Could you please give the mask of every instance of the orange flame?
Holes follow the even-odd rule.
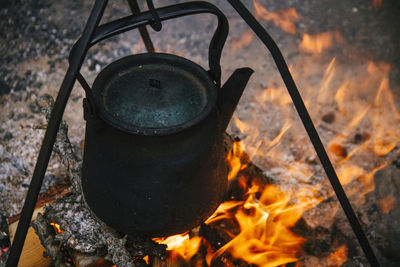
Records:
[[[293,8],[284,9],[277,12],[270,12],[259,3],[255,0],[253,0],[254,10],[255,16],[257,19],[270,21],[274,24],[279,27],[286,32],[293,34],[297,33],[296,32],[296,28],[295,23],[299,20],[299,16],[296,10]],[[246,47],[250,45],[254,39],[254,32],[251,30],[247,30],[238,38],[233,39],[231,43],[232,47],[232,51],[234,52],[239,49]]]
[[[232,51],[234,52],[239,49],[246,47],[251,44],[254,38],[254,32],[251,30],[246,30],[239,38],[233,39],[231,44],[232,46]]]
[[[227,218],[232,217],[238,222],[240,229],[240,233],[236,236],[231,233],[233,239],[214,253],[208,254],[206,258],[208,265],[211,265],[212,260],[218,257],[228,250],[233,257],[242,259],[249,263],[261,266],[278,266],[287,263],[297,261],[297,257],[304,239],[290,231],[290,227],[294,225],[300,217],[307,205],[295,205],[289,204],[291,194],[286,194],[281,191],[275,186],[270,185],[265,187],[261,195],[260,199],[256,199],[256,193],[260,192],[259,188],[255,186],[249,189],[249,194],[246,201],[231,201],[223,204],[206,223],[210,225]],[[231,211],[235,208],[239,208],[233,215]]]
[[[275,12],[270,12],[259,3],[255,0],[253,0],[253,4],[254,8],[255,16],[257,19],[270,21],[283,30],[288,33],[295,34],[296,32],[296,28],[295,23],[299,20],[299,16],[295,8],[290,8],[285,9]]]
[[[400,121],[400,114],[399,114],[390,89],[388,75],[390,70],[390,66],[384,63],[382,63],[377,65],[371,62],[368,67],[368,70],[371,75],[385,75],[381,81],[376,96],[374,103],[374,107],[377,111],[374,115],[374,122],[376,129],[373,139],[374,145],[374,152],[380,156],[386,155],[394,149],[400,140],[400,128],[395,126],[398,125]]]
[[[314,53],[320,54],[321,53],[332,46],[333,38],[333,36],[331,32],[326,32],[315,35],[304,34],[304,35],[300,44],[299,47],[300,50],[305,52]]]
[[[154,238],[153,240],[158,243],[167,245],[167,250],[172,252],[171,253],[172,260],[176,259],[179,256],[188,261],[195,255],[199,248],[201,243],[201,238],[197,236],[191,237],[190,238],[188,233],[183,233],[185,234],[180,234],[172,236],[165,238]]]
[[[50,225],[53,226],[57,234],[60,234],[64,232],[64,230],[62,230],[60,225],[56,223],[52,222],[51,221]]]
[[[314,34],[307,34],[307,33],[303,35],[301,43],[299,45],[299,50],[302,52],[314,54],[320,54],[325,51],[331,48],[335,42],[338,45],[342,45],[344,42],[343,37],[340,31],[338,30],[333,31],[335,32],[325,32]]]
[[[232,180],[236,177],[239,172],[247,167],[247,163],[242,163],[241,159],[242,159],[244,155],[244,151],[242,149],[240,145],[240,142],[236,141],[233,144],[233,149],[228,152],[227,157],[227,161],[229,165],[230,169],[230,171],[228,175],[228,181]]]

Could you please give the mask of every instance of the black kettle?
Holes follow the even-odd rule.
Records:
[[[220,57],[228,32],[228,23],[226,17],[213,5],[203,2],[192,2],[156,9],[162,20],[190,14],[208,12],[218,16],[218,26],[209,46],[209,72],[190,60],[175,55],[160,53],[149,53],[127,56],[112,63],[100,72],[84,100],[84,115],[86,123],[85,145],[82,172],[82,188],[86,202],[97,217],[113,228],[123,233],[155,237],[166,236],[183,232],[198,225],[214,212],[226,192],[228,167],[225,161],[225,152],[223,142],[223,135],[245,87],[253,71],[248,68],[237,69],[221,88],[220,84],[221,74]],[[149,20],[139,17],[131,18],[136,21],[130,25],[145,25]],[[120,28],[127,26],[116,25],[115,32]]]

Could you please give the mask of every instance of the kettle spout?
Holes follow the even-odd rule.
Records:
[[[221,130],[225,131],[230,121],[236,107],[240,99],[250,77],[254,71],[249,68],[242,68],[234,70],[234,72],[225,83],[220,90],[217,101],[217,105],[219,109],[221,116]]]

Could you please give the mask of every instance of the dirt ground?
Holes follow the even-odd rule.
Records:
[[[287,28],[272,18],[258,17],[280,47],[321,136],[335,165],[340,176],[344,167],[351,165],[353,176],[372,176],[376,184],[376,190],[360,195],[364,187],[355,178],[345,186],[360,219],[384,266],[399,266],[400,229],[399,198],[400,194],[398,148],[400,137],[399,117],[396,110],[400,105],[400,26],[400,2],[396,0],[383,0],[380,5],[371,0],[289,0],[283,1],[257,0],[265,9],[281,18],[285,17],[283,10],[294,8],[297,16],[288,18],[292,27]],[[37,154],[44,134],[45,120],[34,104],[38,96],[47,93],[55,97],[68,65],[67,58],[71,47],[82,31],[93,1],[3,0],[0,6],[0,215],[8,217],[19,213],[30,181]],[[311,145],[293,108],[271,57],[260,41],[250,33],[246,25],[226,1],[212,0],[228,16],[230,31],[222,56],[223,82],[237,68],[247,66],[255,70],[234,115],[234,122],[229,125],[227,132],[242,139],[246,151],[263,171],[285,190],[319,186],[318,192],[309,192],[328,199],[302,216],[307,228],[312,230],[332,227],[344,235],[351,255],[345,266],[364,266],[366,262],[336,201],[329,183],[320,166]],[[149,31],[157,51],[177,54],[188,58],[207,68],[208,47],[216,22],[212,15],[196,15],[190,17],[164,22],[162,32]],[[81,71],[91,83],[101,69],[118,58],[134,53],[146,52],[136,31],[115,37],[92,48]],[[360,120],[359,126],[349,129],[348,125],[357,117],[355,105],[368,102],[367,118],[371,118],[378,114],[381,127],[390,131],[393,145],[388,153],[380,152],[371,157],[371,149],[360,146],[365,140],[373,140],[379,131],[376,122]],[[69,136],[79,155],[81,142],[84,138],[84,122],[82,112],[83,89],[76,84],[63,117],[69,123]],[[120,0],[110,1],[103,18],[106,21],[130,14],[127,2]],[[66,170],[62,168],[56,158],[52,158],[45,180],[44,190],[65,176]],[[323,33],[330,40],[329,45],[322,45],[320,53],[303,47],[305,33],[312,37]],[[392,208],[386,213],[381,211],[380,200],[393,195]],[[349,90],[343,96],[344,107],[335,102],[339,97],[337,91],[344,86]],[[157,6],[181,2],[177,0],[155,0]],[[283,132],[285,136],[277,146],[272,141]],[[308,256],[306,266],[315,266],[314,257]],[[254,14],[254,2],[246,0],[245,4]],[[319,248],[311,247],[306,251],[309,256]],[[378,104],[377,97],[388,100],[387,104]],[[385,93],[386,87],[390,89],[391,95]],[[352,158],[344,163],[348,153]],[[391,110],[383,108],[392,104]],[[332,209],[339,211],[332,215]]]

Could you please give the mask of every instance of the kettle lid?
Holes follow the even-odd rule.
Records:
[[[126,132],[147,135],[162,135],[169,134],[183,130],[199,122],[209,114],[216,102],[216,90],[215,85],[210,76],[202,67],[187,59],[175,55],[159,53],[145,53],[122,58],[112,63],[99,73],[93,85],[93,95],[100,117],[108,123]]]

